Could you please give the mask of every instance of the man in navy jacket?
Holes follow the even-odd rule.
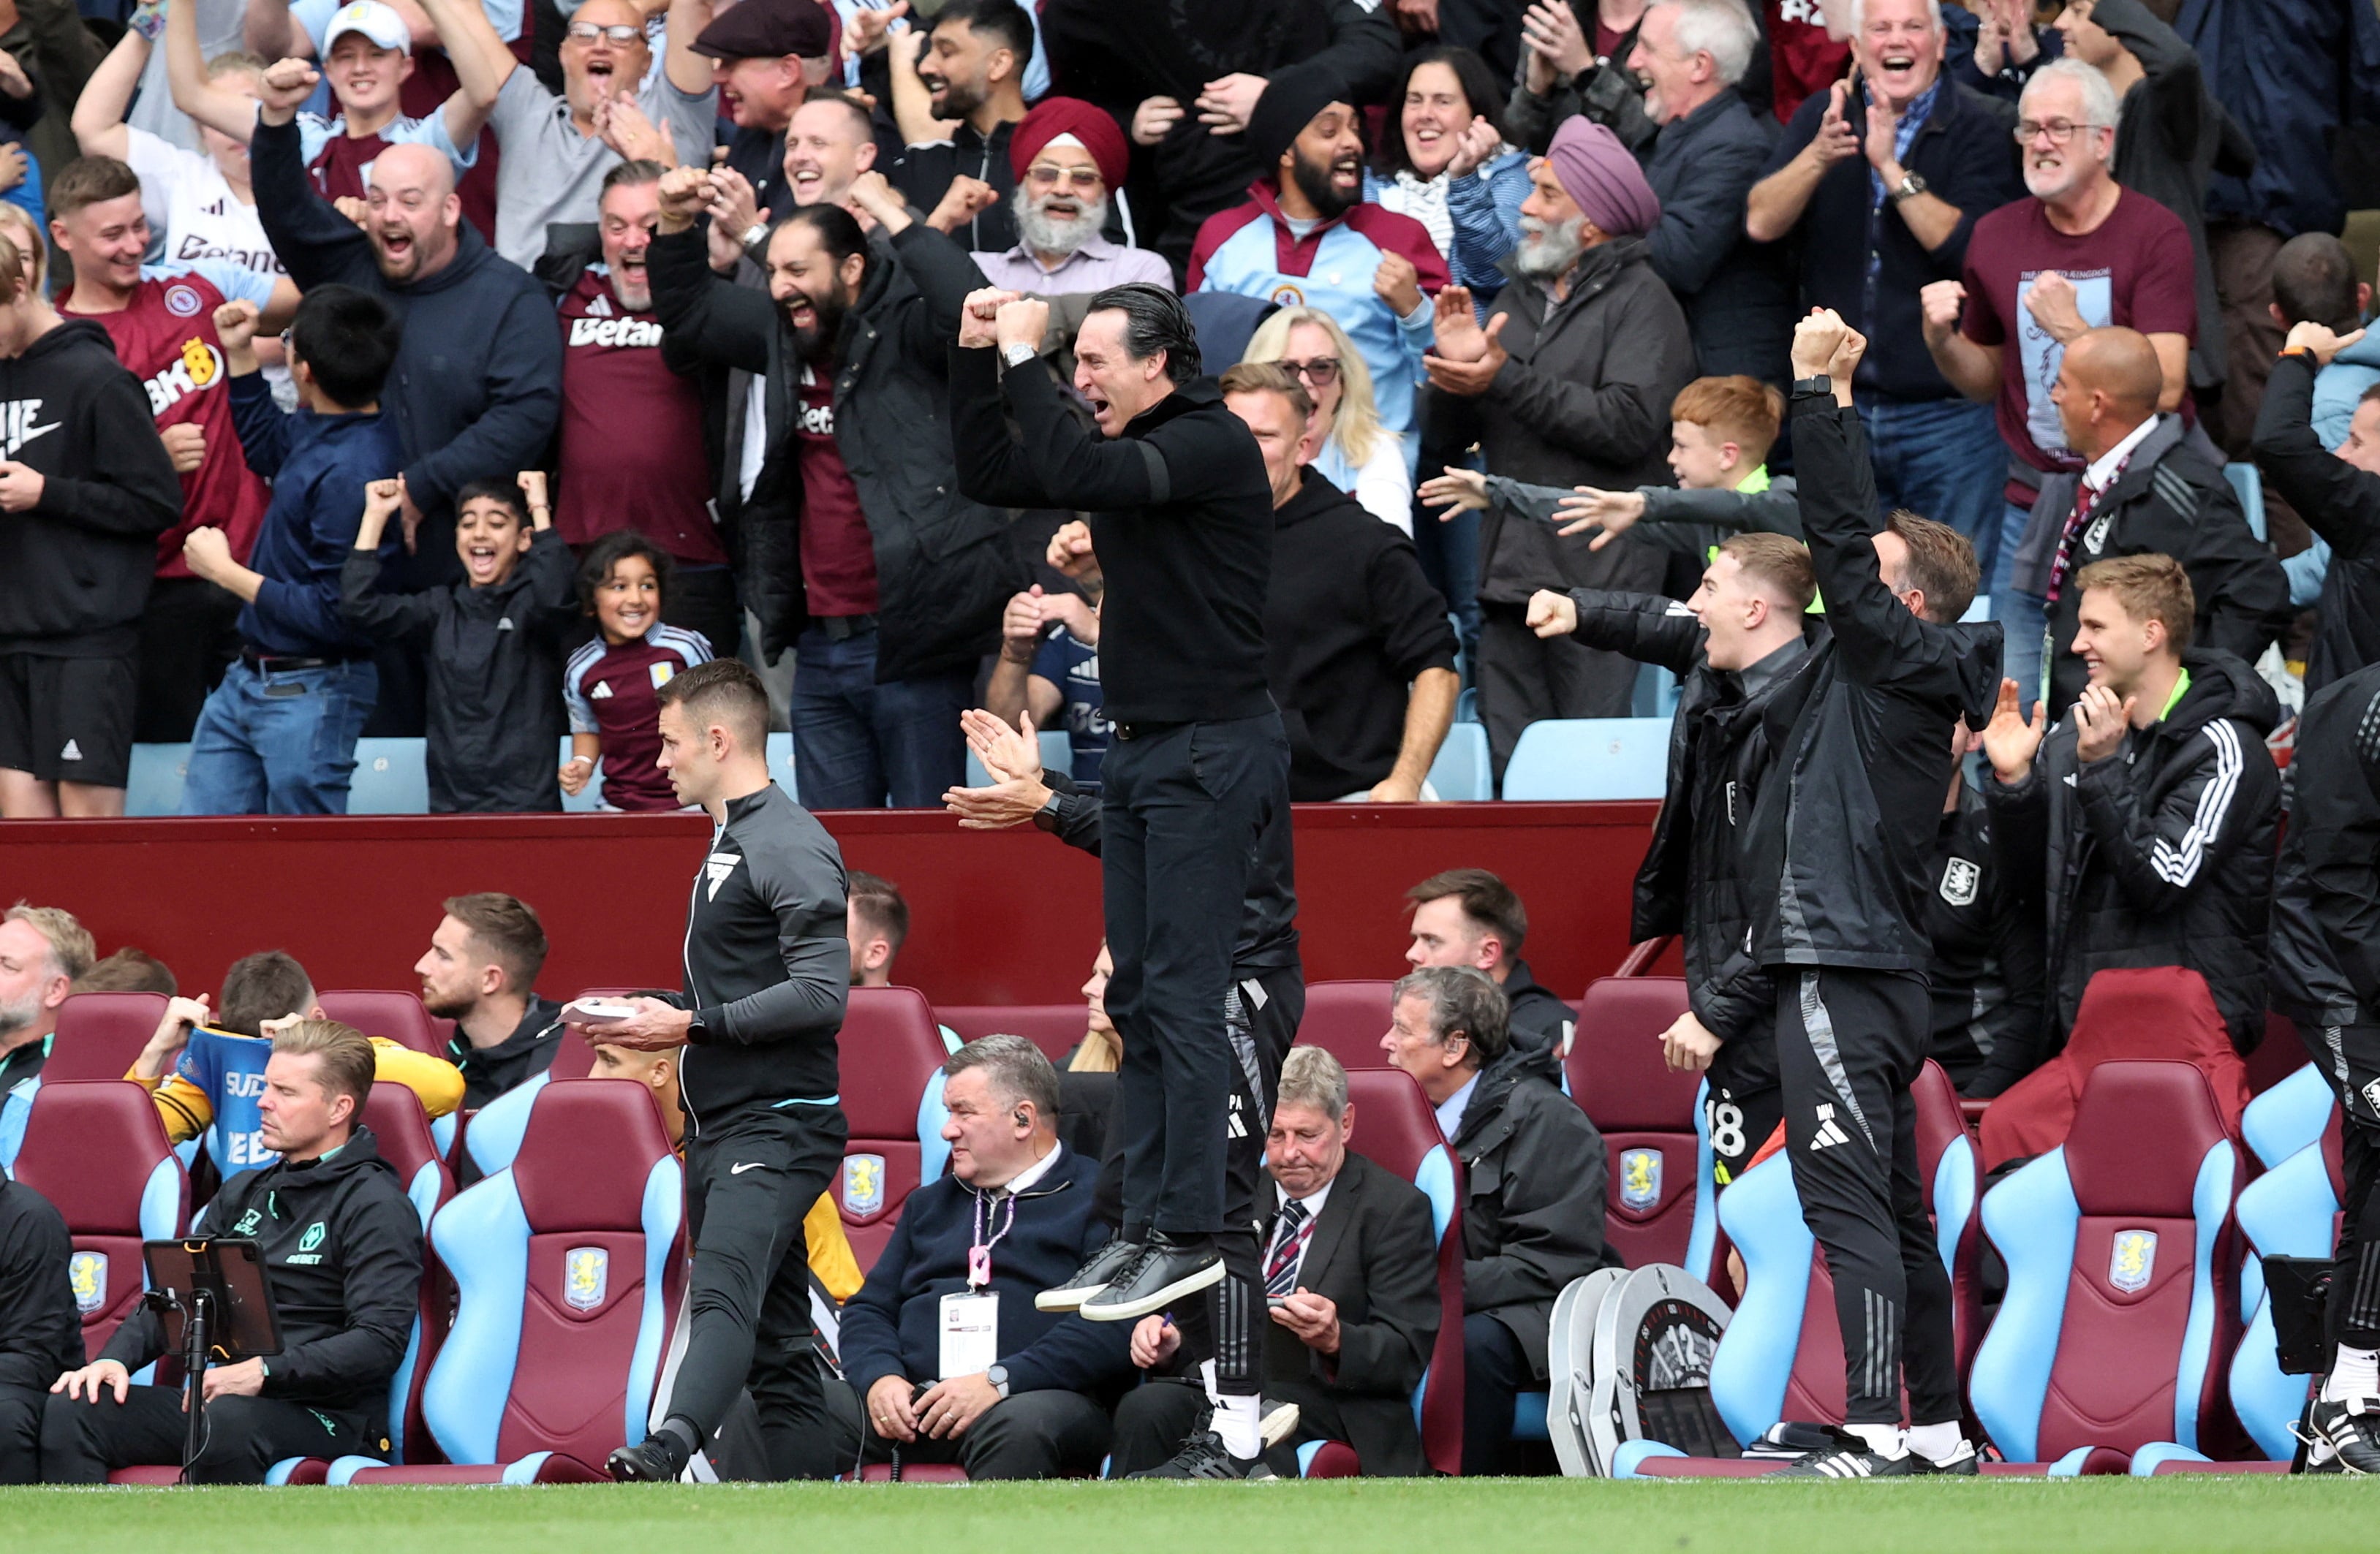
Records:
[[[1110,1443],[1104,1398],[1132,1378],[1128,1326],[1037,1310],[1035,1295],[1064,1279],[1108,1238],[1092,1208],[1098,1164],[1057,1141],[1058,1076],[1037,1047],[1019,1036],[991,1036],[965,1044],[943,1066],[949,1172],[909,1196],[895,1234],[841,1317],[841,1357],[863,1415],[859,1435],[844,1442],[844,1461],[957,1463],[974,1479],[1033,1478],[1095,1472]]]

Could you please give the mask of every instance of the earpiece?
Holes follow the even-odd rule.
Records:
[[[1026,1112],[1021,1108],[1013,1113],[1014,1124],[1019,1126],[1026,1126],[1030,1122]]]

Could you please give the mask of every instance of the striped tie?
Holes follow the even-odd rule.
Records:
[[[1299,1264],[1314,1226],[1309,1212],[1301,1201],[1291,1199],[1284,1203],[1277,1223],[1273,1247],[1266,1267],[1266,1295],[1269,1297],[1285,1297],[1294,1293]]]

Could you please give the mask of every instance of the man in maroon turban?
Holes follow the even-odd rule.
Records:
[[[1118,124],[1107,112],[1079,99],[1050,98],[1038,104],[1015,126],[1009,139],[1009,157],[1016,186],[1010,199],[1018,242],[1002,252],[977,251],[975,260],[993,285],[1044,295],[1089,293],[1129,282],[1143,281],[1173,289],[1171,267],[1158,254],[1110,242],[1104,235],[1114,199],[1129,169],[1129,147]]]

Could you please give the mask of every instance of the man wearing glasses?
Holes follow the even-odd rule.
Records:
[[[2091,330],[2120,325],[2147,336],[2162,369],[2158,413],[2180,411],[2188,393],[2188,355],[2198,320],[2192,243],[2181,220],[2152,199],[2117,184],[2112,169],[2119,102],[2104,74],[2077,59],[2043,66],[2023,90],[2017,133],[2030,198],[2007,206],[1976,222],[1961,281],[1930,283],[1923,293],[1925,341],[1943,375],[1973,402],[1997,404],[1998,429],[2010,454],[1998,567],[1986,572],[1993,618],[2006,624],[2005,673],[2022,687],[2028,705],[2039,689],[2047,591],[2058,550],[2072,548],[2065,522],[2075,511],[2063,502],[2035,503],[2046,479],[2082,471],[2091,459],[2070,446],[2051,396],[2068,347]]]
[[[1048,98],[1026,114],[1008,138],[1008,160],[1017,183],[1011,202],[1018,243],[1002,252],[977,251],[973,258],[993,286],[1044,295],[1091,294],[1113,285],[1141,281],[1173,290],[1172,268],[1159,254],[1110,242],[1101,235],[1111,210],[1111,192],[1120,187],[1129,170],[1129,148],[1112,116],[1090,103],[1071,98]]]

